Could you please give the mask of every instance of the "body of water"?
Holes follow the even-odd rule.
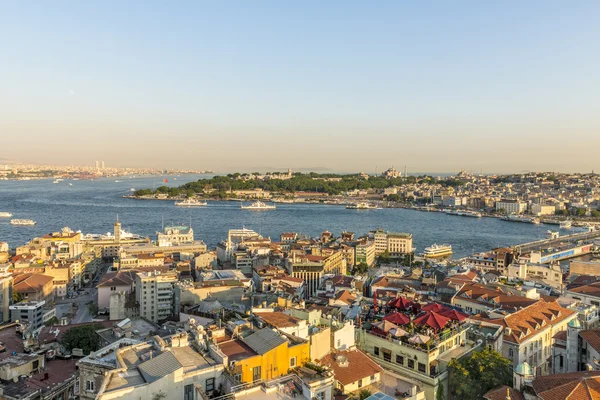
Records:
[[[130,193],[130,188],[140,189],[163,185],[163,177],[143,177],[139,178],[129,178],[89,180],[65,181],[55,184],[50,180],[26,181],[0,181],[0,210],[12,213],[14,218],[34,219],[38,224],[31,227],[11,226],[8,219],[0,219],[0,241],[8,242],[12,248],[49,232],[57,231],[66,226],[84,233],[101,233],[112,232],[112,226],[117,216],[126,230],[155,239],[164,219],[165,224],[192,224],[196,239],[204,240],[211,248],[226,237],[229,229],[245,227],[256,231],[277,241],[281,232],[290,231],[316,236],[326,229],[338,236],[344,230],[355,232],[357,237],[378,227],[390,231],[412,233],[417,252],[434,243],[447,243],[453,246],[455,258],[497,247],[527,242],[543,238],[550,226],[508,222],[493,218],[473,218],[452,216],[434,212],[422,212],[403,209],[349,210],[342,206],[306,204],[277,204],[277,210],[260,212],[241,210],[239,202],[223,202],[209,201],[207,208],[178,208],[170,201],[136,200],[121,197]],[[178,186],[186,182],[197,180],[202,176],[182,175],[175,180],[170,176],[168,186]]]

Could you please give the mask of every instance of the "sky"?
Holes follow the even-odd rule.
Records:
[[[486,172],[579,171],[600,170],[600,2],[594,1],[381,1],[176,1],[32,1],[0,1],[0,159],[25,162],[82,165],[103,159],[107,166],[206,169],[229,171],[301,169],[362,172],[407,167],[409,171],[438,172],[466,169]]]

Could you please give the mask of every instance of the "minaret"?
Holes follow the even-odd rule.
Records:
[[[117,243],[120,242],[121,238],[121,224],[118,219],[118,215],[117,214],[117,219],[114,225],[114,238]]]

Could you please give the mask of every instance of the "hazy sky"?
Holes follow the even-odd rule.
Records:
[[[323,167],[338,171],[372,171],[393,165],[415,171],[449,171],[462,168],[496,172],[531,170],[600,171],[600,1],[391,1],[387,2],[319,1],[35,1],[0,1],[0,159],[42,163],[87,164],[104,159],[107,165],[210,169],[218,171]]]

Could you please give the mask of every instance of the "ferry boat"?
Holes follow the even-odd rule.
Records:
[[[452,246],[448,244],[437,245],[436,243],[431,246],[425,248],[423,256],[426,258],[438,258],[445,257],[449,256],[453,254],[452,250]]]
[[[500,219],[511,222],[520,222],[525,223],[540,224],[540,219],[535,217],[532,218],[524,216],[511,214],[512,215],[505,216]]]
[[[482,213],[475,211],[459,211],[457,215],[460,216],[471,217],[480,218],[482,217]]]
[[[349,209],[378,209],[380,208],[376,206],[368,203],[366,202],[360,202],[356,203],[351,203],[346,205],[346,208]]]
[[[8,212],[0,212],[0,218],[8,218],[12,217],[13,214],[12,214]]]
[[[207,202],[190,198],[187,199],[182,201],[178,201],[174,203],[176,205],[174,206],[185,207],[203,207],[207,206]]]
[[[34,221],[30,219],[12,219],[10,222],[11,225],[22,226],[32,226],[36,224],[36,221]]]
[[[561,221],[559,225],[560,229],[570,229],[572,226],[572,221],[570,220],[564,220],[566,221]]]
[[[295,202],[294,199],[278,198],[273,198],[271,201],[271,202],[276,203],[280,203],[291,204]]]
[[[241,209],[247,210],[258,211],[268,210],[272,210],[276,209],[276,205],[268,205],[264,203],[261,201],[257,201],[249,205],[241,205]]]

